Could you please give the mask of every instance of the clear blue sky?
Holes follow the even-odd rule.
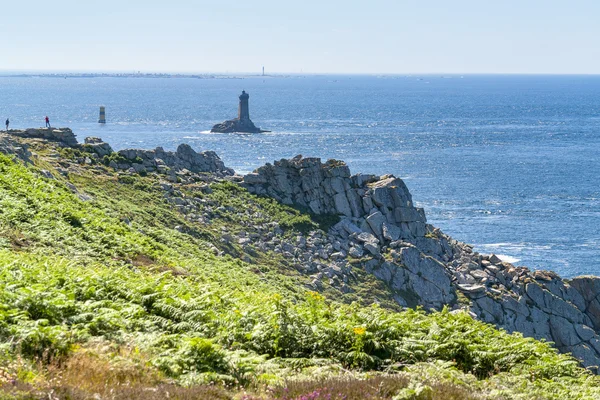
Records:
[[[117,0],[31,0],[7,1],[0,8],[0,70],[144,71],[189,72],[256,72],[264,65],[267,72],[350,73],[600,73],[600,0],[504,0],[500,1],[474,0],[250,0],[244,1],[222,0]]]

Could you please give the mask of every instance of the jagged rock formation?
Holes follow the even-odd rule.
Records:
[[[99,160],[107,157],[108,165],[117,170],[123,170],[132,173],[139,173],[156,172],[168,175],[169,180],[177,181],[177,174],[197,173],[210,173],[220,176],[229,176],[234,174],[233,169],[226,167],[218,155],[212,151],[206,151],[198,153],[186,144],[179,145],[176,152],[165,151],[162,147],[158,147],[154,150],[126,149],[115,153],[109,144],[96,137],[85,138],[83,145],[79,144],[74,133],[68,128],[55,129],[51,128],[40,129],[12,130],[2,136],[4,139],[0,140],[0,151],[11,154],[16,154],[25,161],[28,156],[26,144],[15,142],[11,137],[16,137],[28,139],[43,139],[58,142],[61,146],[87,151],[89,156],[80,158],[82,163],[91,164],[93,158]]]
[[[297,156],[293,159],[276,161],[273,165],[268,164],[245,176],[242,184],[252,193],[269,196],[284,203],[308,208],[313,214],[337,214],[344,218],[329,231],[329,236],[339,243],[345,255],[364,261],[361,267],[388,283],[397,302],[404,306],[422,305],[428,308],[440,309],[446,304],[456,301],[455,291],[451,284],[450,275],[442,263],[453,258],[453,250],[448,240],[434,241],[424,236],[435,229],[427,224],[424,209],[414,207],[411,194],[402,180],[393,176],[357,175],[351,176],[349,168],[342,161],[330,160],[323,164],[320,159]],[[421,252],[412,242],[438,255],[437,259]],[[397,267],[400,259],[405,259],[404,268]]]
[[[31,129],[23,130],[10,130],[9,133],[11,135],[17,136],[25,138],[40,138],[48,140],[57,141],[71,147],[77,147],[78,143],[75,135],[70,128],[62,128],[58,129],[52,128],[41,128],[35,129]]]
[[[168,172],[175,173],[179,171],[186,170],[196,173],[208,172],[218,174],[222,176],[233,175],[234,171],[230,168],[226,167],[223,162],[216,153],[212,151],[196,152],[187,144],[180,144],[175,152],[165,151],[162,147],[158,147],[154,150],[124,149],[117,153],[122,157],[131,162],[131,164],[125,163],[120,164],[112,160],[110,165],[116,169],[127,169],[132,168],[137,172]]]
[[[86,137],[84,141],[86,147],[95,153],[100,157],[105,157],[103,156],[109,155],[114,152],[111,146],[100,138],[96,137]]]
[[[30,163],[31,152],[28,149],[26,145],[12,141],[9,135],[4,134],[0,133],[0,153],[14,155],[25,162]]]
[[[316,268],[308,268],[307,273],[313,273],[313,284],[316,289],[325,278],[331,285],[341,281],[340,290],[345,291],[344,282],[352,278],[345,256],[388,285],[395,300],[402,305],[439,309],[446,305],[458,308],[468,307],[475,317],[512,332],[517,331],[527,336],[554,342],[560,351],[573,353],[585,366],[598,370],[600,360],[600,277],[580,277],[565,281],[553,272],[533,271],[504,262],[495,255],[482,255],[472,251],[472,247],[454,240],[427,223],[422,209],[414,207],[410,193],[401,179],[392,176],[352,175],[344,162],[331,160],[323,164],[320,159],[299,157],[268,164],[245,176],[242,183],[250,192],[272,197],[281,202],[307,208],[315,214],[333,213],[341,215],[341,221],[329,231],[321,246],[312,251],[320,260]],[[287,244],[286,253],[301,263],[303,257],[302,240]]]
[[[517,331],[526,336],[553,341],[561,351],[571,353],[582,360],[584,365],[596,369],[600,364],[600,317],[597,298],[600,294],[600,277],[579,277],[569,280],[562,279],[555,273],[548,271],[531,271],[524,267],[516,267],[512,264],[503,262],[493,255],[489,256],[464,251],[458,253],[453,261],[446,266],[453,275],[458,289],[464,293],[471,301],[471,309],[481,320],[495,324],[511,332]]]
[[[304,158],[298,156],[292,159],[276,161],[274,165],[268,164],[245,176],[243,184],[250,192],[261,195],[268,195],[286,204],[293,204],[306,207],[314,214],[339,214],[348,218],[348,223],[358,225],[358,230],[370,233],[378,239],[397,240],[425,236],[426,220],[423,209],[414,207],[410,193],[402,180],[390,175],[379,177],[372,175],[356,175],[351,177],[349,169],[343,162],[331,160],[324,164],[317,158]]]

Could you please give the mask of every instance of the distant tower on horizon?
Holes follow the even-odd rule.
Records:
[[[249,105],[248,101],[249,99],[249,95],[243,90],[241,95],[239,97],[238,120],[249,120]]]
[[[265,76],[265,68],[263,65],[262,70],[262,76]]]

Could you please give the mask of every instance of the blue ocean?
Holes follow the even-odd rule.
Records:
[[[118,150],[126,147],[175,149],[179,143],[187,143],[197,150],[213,150],[238,173],[246,173],[270,161],[299,154],[346,160],[353,173],[395,174],[405,180],[417,205],[424,207],[429,221],[457,239],[474,245],[477,251],[497,253],[519,265],[554,270],[566,277],[600,272],[600,76],[503,76],[469,75],[461,76],[305,76],[252,77],[213,79],[175,78],[110,78],[0,77],[0,121],[10,116],[11,128],[42,127],[47,114],[53,126],[70,126],[82,141],[85,136],[100,136]],[[238,96],[244,89],[250,94],[250,116],[256,125],[272,133],[252,134],[210,134],[211,125],[236,116]],[[99,105],[106,105],[107,125],[97,124]]]

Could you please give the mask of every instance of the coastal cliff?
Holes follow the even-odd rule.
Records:
[[[376,276],[388,285],[395,300],[403,306],[439,309],[449,304],[456,308],[468,308],[475,317],[512,332],[520,332],[525,336],[552,341],[561,351],[570,353],[582,360],[583,364],[596,370],[600,364],[600,277],[584,276],[567,280],[550,271],[533,271],[504,262],[495,255],[484,255],[473,252],[472,247],[454,240],[426,222],[424,209],[414,207],[411,195],[403,181],[393,176],[352,175],[344,162],[331,160],[323,164],[320,160],[297,157],[290,160],[283,160],[267,165],[244,177],[243,185],[252,193],[270,196],[284,203],[307,207],[315,214],[329,213],[341,216],[342,220],[328,231],[327,241],[336,248],[317,253],[324,264],[335,251]],[[313,276],[316,287],[323,278],[327,279],[327,273],[319,272]],[[336,262],[338,268],[344,268],[346,260]]]
[[[269,373],[281,380],[300,359],[309,370],[296,366],[291,369],[312,374],[335,365],[366,370],[392,370],[420,362],[439,360],[454,363],[448,368],[485,379],[505,372],[526,380],[581,376],[582,382],[591,379],[566,356],[554,355],[546,344],[489,329],[491,325],[535,339],[550,341],[563,353],[570,353],[596,374],[600,363],[600,278],[589,276],[566,280],[549,271],[534,271],[505,262],[493,254],[480,254],[427,223],[425,210],[415,206],[410,192],[400,177],[352,174],[344,161],[297,157],[276,161],[243,176],[237,175],[213,151],[197,152],[183,143],[176,151],[127,149],[116,152],[99,138],[87,138],[80,144],[71,130],[65,129],[32,129],[0,133],[0,152],[16,159],[1,158],[3,184],[0,188],[0,261],[6,286],[23,288],[23,296],[9,306],[31,319],[31,323],[51,337],[39,349],[29,343],[19,321],[10,316],[0,334],[12,337],[26,357],[58,356],[71,350],[58,346],[60,335],[80,329],[84,333],[68,336],[77,344],[92,336],[96,340],[133,340],[155,367],[173,379],[229,379],[236,374],[240,357],[253,366],[256,376]],[[96,280],[100,270],[107,277],[94,288],[85,279]],[[61,266],[48,277],[48,264]],[[37,259],[42,270],[29,273]],[[22,270],[18,279],[13,277],[15,268]],[[44,297],[52,287],[60,291]],[[427,312],[406,311],[421,307]]]

